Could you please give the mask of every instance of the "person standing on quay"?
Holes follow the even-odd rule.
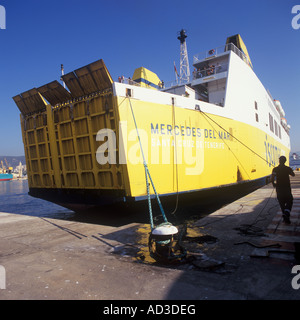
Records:
[[[291,188],[289,176],[295,176],[295,174],[291,168],[285,165],[286,160],[287,160],[285,156],[281,156],[279,159],[279,165],[273,169],[271,179],[274,188],[276,188],[277,196],[281,209],[285,223],[290,224],[290,213],[292,208],[293,202],[293,197],[291,192]]]

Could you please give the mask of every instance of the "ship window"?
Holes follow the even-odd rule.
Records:
[[[278,131],[280,140],[281,138],[281,128],[279,124],[278,126]]]
[[[272,115],[269,113],[269,125],[271,132],[274,132],[274,128],[273,119]]]
[[[259,118],[257,113],[255,113],[256,121],[257,122],[259,122]]]
[[[132,97],[132,89],[126,88],[126,96],[128,97]]]
[[[256,101],[255,101],[254,105],[255,103],[255,110],[258,110],[258,105]]]
[[[276,121],[274,121],[275,127],[275,135],[278,136],[278,126]]]

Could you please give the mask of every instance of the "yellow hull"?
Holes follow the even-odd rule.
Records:
[[[180,108],[167,105],[152,104],[130,99],[142,140],[142,144],[150,172],[159,194],[166,194],[211,188],[259,179],[271,175],[272,165],[276,164],[280,154],[289,154],[289,150],[262,131],[252,126],[226,118],[210,114],[205,114],[199,111]],[[130,189],[128,195],[135,197],[146,195],[146,189],[143,162],[137,138],[128,98],[118,98],[115,103],[119,106],[119,113],[120,121],[127,123],[127,135],[131,134],[132,141],[127,141],[127,169]],[[238,142],[234,137],[238,138]]]
[[[122,97],[113,97],[110,93],[93,98],[89,103],[90,114],[86,114],[87,101],[81,101],[73,104],[73,119],[70,118],[70,105],[65,105],[53,110],[49,105],[44,113],[22,119],[23,136],[28,166],[29,185],[33,195],[39,196],[39,190],[48,189],[83,190],[88,193],[95,189],[97,196],[109,199],[103,203],[113,202],[113,197],[144,198],[147,194],[143,161],[130,106],[131,101],[148,167],[158,193],[164,195],[224,186],[258,179],[269,176],[280,154],[288,154],[289,150],[257,128],[226,118],[193,110],[188,110],[167,105],[155,104]],[[116,164],[107,164],[100,165],[97,161],[97,153],[107,149],[103,141],[97,141],[98,131],[107,127],[116,132],[117,143]],[[109,104],[108,112],[104,112],[105,102]],[[248,147],[243,145],[232,137],[236,137]],[[47,125],[43,124],[47,118]]]
[[[193,192],[248,182],[255,182],[269,176],[280,155],[289,155],[289,149],[273,137],[257,127],[222,116],[185,107],[184,102],[193,101],[186,98],[176,97],[182,104],[176,107],[175,97],[172,103],[162,102],[165,98],[170,102],[172,95],[166,93],[113,82],[102,60],[65,75],[63,79],[71,91],[65,90],[56,80],[37,89],[30,90],[13,98],[21,111],[21,122],[28,176],[30,195],[65,205],[74,204],[95,205],[118,202],[146,199],[147,191],[142,151],[158,194],[162,196]],[[206,104],[206,108],[217,110],[215,105]],[[142,150],[138,141],[137,128],[140,134]],[[149,192],[153,195],[154,191],[151,186]],[[134,93],[142,95],[139,99]],[[202,102],[193,100],[201,106]],[[127,94],[117,94],[122,91]]]

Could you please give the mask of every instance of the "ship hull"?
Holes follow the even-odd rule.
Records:
[[[155,198],[155,190],[165,204],[174,204],[177,198],[197,203],[201,206],[203,199],[235,196],[241,188],[252,190],[266,183],[281,154],[288,156],[290,149],[288,134],[282,128],[280,137],[277,131],[272,132],[268,123],[271,113],[275,116],[273,108],[267,102],[267,93],[249,67],[238,57],[231,56],[228,74],[228,81],[226,95],[226,102],[221,106],[194,98],[133,85],[129,83],[119,83],[113,82],[103,62],[97,62],[77,70],[64,78],[66,85],[71,89],[69,93],[56,81],[40,88],[31,90],[14,98],[21,112],[21,126],[26,158],[30,195],[70,207],[103,206],[113,204],[133,205],[147,201],[148,197]],[[234,90],[241,78],[239,68],[243,68],[242,79],[246,85]],[[148,180],[152,182],[148,189],[145,177],[145,166],[149,175]],[[246,95],[249,90],[249,83],[255,83],[253,91]],[[44,95],[51,104],[47,104],[40,96]],[[74,82],[79,81],[81,86],[74,86]],[[248,100],[243,103],[245,95]]]
[[[70,119],[68,106],[64,106],[53,111],[67,115],[61,122],[56,123],[53,132],[56,139],[51,140],[51,119],[55,118],[47,110],[49,139],[44,141],[45,147],[48,145],[52,155],[40,154],[40,159],[36,159],[36,153],[33,149],[32,143],[25,149],[29,166],[29,181],[30,195],[63,205],[68,208],[106,205],[113,204],[129,204],[147,200],[147,191],[141,148],[145,156],[146,163],[158,194],[165,202],[180,193],[180,198],[195,200],[207,192],[211,195],[220,190],[235,190],[234,186],[247,186],[251,188],[265,184],[280,154],[288,154],[288,148],[259,128],[222,116],[178,107],[115,96],[111,94],[109,101],[109,112],[104,113],[100,101],[94,101],[96,108],[94,116],[86,113],[86,103],[81,103],[78,118]],[[25,146],[31,140],[27,139],[35,130],[46,131],[46,126],[42,125],[36,129],[28,129],[28,121],[26,131],[23,124]],[[114,155],[107,156],[111,143],[116,151]],[[110,141],[107,132],[107,128],[116,135]],[[137,136],[137,127],[141,136],[141,145],[139,144]],[[154,198],[154,189],[150,186],[150,196]],[[239,137],[239,141],[245,141],[244,146],[233,137]],[[36,149],[41,149],[42,142],[38,142]],[[99,137],[99,131],[104,130],[103,135]],[[94,121],[95,127],[88,125]],[[78,137],[74,136],[77,129]],[[83,121],[89,124],[83,126]],[[69,124],[69,130],[64,129]],[[80,123],[78,128],[73,126]]]
[[[117,206],[120,208],[135,209],[141,206],[147,206],[148,199],[146,196],[136,197],[129,197],[122,193],[109,190],[103,191],[104,190],[83,189],[58,189],[36,188],[30,188],[29,193],[30,196],[52,202],[76,212],[81,212],[89,210],[100,212],[103,207],[112,206]],[[201,208],[211,204],[212,205],[222,204],[239,198],[262,187],[270,182],[270,176],[266,176],[252,181],[247,181],[225,186],[218,186],[206,189],[181,192],[174,194],[169,194],[161,195],[160,198],[163,205],[167,210],[175,207],[177,200],[179,201],[179,205],[183,206],[187,205]],[[154,194],[150,198],[154,200]]]
[[[5,174],[1,173],[0,174],[0,181],[9,181],[13,179],[13,175],[12,174],[4,173]]]
[[[161,196],[176,193],[186,193],[229,186],[264,179],[270,175],[273,167],[277,164],[279,156],[283,154],[288,155],[290,150],[283,144],[259,128],[240,121],[223,116],[197,110],[146,102],[138,100],[120,98],[117,103],[119,107],[120,122],[126,124],[126,129],[122,130],[122,135],[119,140],[126,140],[126,168],[128,173],[131,195],[135,198],[146,196],[143,160],[139,148],[143,149],[148,167],[156,188]],[[134,115],[142,140],[141,148],[134,137],[136,129],[133,118]],[[207,108],[213,109],[212,105],[207,104]],[[130,112],[131,106],[134,114]]]

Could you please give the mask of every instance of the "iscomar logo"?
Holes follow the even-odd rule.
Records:
[[[0,29],[6,29],[6,11],[4,6],[0,5]]]

